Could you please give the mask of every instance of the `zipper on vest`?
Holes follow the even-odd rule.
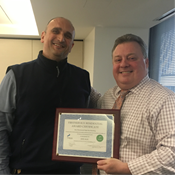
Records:
[[[56,66],[57,72],[57,78],[59,75],[59,70],[58,66]]]
[[[21,159],[23,155],[23,150],[24,152],[23,148],[24,150],[25,139],[22,140],[21,149]]]

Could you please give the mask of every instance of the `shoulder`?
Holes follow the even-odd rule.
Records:
[[[68,67],[75,70],[80,71],[89,72],[84,69],[72,64],[68,63],[67,62]]]
[[[6,74],[1,83],[0,86],[5,86],[6,87],[15,83],[15,76],[13,70],[9,70]]]
[[[69,63],[67,63],[68,68],[75,73],[75,72],[79,74],[79,76],[84,75],[85,75],[89,76],[89,72],[86,70],[76,66]]]
[[[140,92],[138,99],[139,98],[143,100],[146,104],[150,106],[150,108],[159,109],[157,108],[161,109],[165,104],[167,104],[171,103],[175,105],[175,93],[167,88],[163,86],[156,81],[152,79],[150,79],[144,86]]]
[[[7,68],[6,73],[10,70],[12,69],[13,71],[25,69],[26,67],[30,67],[29,66],[34,64],[35,62],[36,64],[36,60],[34,60],[27,62],[22,62],[24,63],[12,65]]]
[[[98,108],[111,109],[116,99],[117,95],[117,90],[118,86],[117,85],[107,90],[104,94],[98,101]]]
[[[149,93],[155,95],[157,94],[158,95],[162,97],[167,97],[165,96],[173,95],[174,97],[175,93],[174,92],[167,88],[163,86],[159,83],[156,81],[152,79],[149,79],[151,80],[147,82],[145,89],[148,90]]]
[[[109,97],[116,98],[117,94],[117,90],[118,86],[117,85],[109,89],[104,93],[103,97],[105,98]]]

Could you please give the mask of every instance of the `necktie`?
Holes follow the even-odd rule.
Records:
[[[99,173],[98,172],[97,165],[96,164],[92,164],[92,175],[98,175]]]
[[[112,109],[121,109],[123,103],[126,95],[129,93],[129,90],[121,90],[120,93],[119,97],[117,98],[114,104]]]
[[[117,98],[114,104],[112,109],[121,109],[123,103],[126,95],[129,93],[129,90],[121,90],[120,93],[119,97]],[[93,164],[92,173],[92,175],[97,175],[98,173],[97,165],[95,164]]]

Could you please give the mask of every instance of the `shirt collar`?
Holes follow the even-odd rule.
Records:
[[[149,79],[148,75],[146,75],[137,86],[136,86],[129,90],[133,93],[139,94],[141,90],[148,81],[150,81],[150,77]]]
[[[137,94],[141,92],[139,91],[143,88],[144,84],[148,82],[149,80],[150,82],[150,77],[149,79],[148,75],[146,75],[137,86],[136,86],[131,89],[130,90],[130,95],[132,93],[136,93]],[[118,96],[121,90],[122,89],[118,86],[116,86],[115,89],[115,94]]]
[[[66,67],[67,65],[67,58],[64,59],[58,62],[54,60],[49,59],[44,56],[43,57],[42,51],[40,51],[38,57],[37,61],[39,64],[39,65],[43,67],[46,71],[51,73],[57,75],[58,72],[57,71],[56,66],[59,70],[59,73],[62,73]]]

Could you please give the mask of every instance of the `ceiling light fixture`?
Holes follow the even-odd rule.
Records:
[[[39,35],[36,23],[35,18],[30,0],[0,0],[0,17],[1,15],[0,24],[0,36],[7,35],[28,35],[39,36]]]
[[[175,8],[171,10],[162,15],[162,16],[155,19],[152,21],[162,21],[174,15],[175,15]]]
[[[9,17],[6,13],[4,9],[3,9],[1,5],[0,6],[0,7],[2,11],[9,20],[12,24],[12,22],[11,19]]]

